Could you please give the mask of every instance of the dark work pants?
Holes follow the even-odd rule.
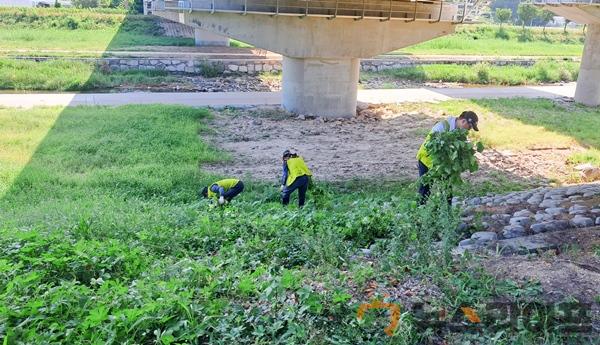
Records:
[[[304,205],[305,201],[306,192],[308,188],[309,180],[309,176],[304,175],[295,179],[291,185],[285,187],[281,194],[282,196],[282,202],[284,206],[289,204],[290,195],[298,188],[299,206],[301,207]]]
[[[243,191],[244,187],[244,185],[242,181],[239,181],[238,183],[224,193],[224,197],[227,201],[231,201],[232,199]]]
[[[430,194],[430,186],[427,184],[423,184],[425,183],[421,180],[420,179],[419,184],[418,191],[420,195],[419,205],[420,204],[421,205],[425,204]],[[418,164],[419,178],[423,177],[429,170],[427,166],[426,166],[419,160],[418,159]]]
[[[430,193],[430,185],[424,183],[420,179],[418,191],[420,195],[419,205],[424,205],[429,197]],[[419,176],[420,178],[427,173],[429,170],[419,159],[418,164]],[[447,201],[449,205],[452,205],[452,199],[453,197],[450,188],[447,192]]]

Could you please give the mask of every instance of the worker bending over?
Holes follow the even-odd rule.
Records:
[[[305,163],[302,157],[297,155],[296,153],[292,153],[287,149],[283,154],[283,172],[281,182],[282,205],[288,205],[289,203],[290,195],[298,188],[298,204],[301,208],[305,203],[306,191],[307,191],[312,174]]]
[[[202,196],[206,198],[216,199],[219,205],[223,205],[227,202],[229,202],[236,196],[242,192],[244,188],[244,183],[240,180],[232,178],[217,181],[211,185],[203,188],[202,191]]]

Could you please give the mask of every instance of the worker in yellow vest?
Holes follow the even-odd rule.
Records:
[[[306,194],[312,174],[306,165],[302,157],[287,150],[283,154],[283,172],[281,182],[281,192],[283,205],[288,205],[291,193],[298,189],[298,204],[301,208],[305,203],[305,198]]]
[[[427,151],[425,145],[431,137],[431,133],[436,132],[452,131],[458,128],[468,130],[472,129],[478,132],[478,116],[472,111],[463,111],[459,117],[448,117],[447,119],[437,123],[432,129],[419,149],[416,157],[418,161],[419,178],[426,174],[433,165],[432,160]],[[420,181],[419,184],[420,204],[424,204],[429,196],[430,192],[430,186]]]
[[[240,180],[231,178],[217,181],[209,186],[203,188],[201,194],[206,198],[216,199],[219,205],[223,205],[227,202],[229,202],[236,196],[242,192],[244,188],[244,183]]]

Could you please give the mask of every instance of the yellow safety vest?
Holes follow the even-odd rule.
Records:
[[[234,187],[239,181],[238,179],[224,179],[214,183],[209,186],[207,194],[209,198],[216,198],[220,195],[216,194],[218,193],[212,192],[210,187],[214,184],[216,184],[220,187],[224,188],[225,192],[226,191]]]
[[[306,175],[308,176],[312,176],[312,174],[306,165],[302,157],[296,157],[294,158],[289,158],[287,161],[288,175],[286,181],[286,185],[289,186],[294,182],[296,178]]]
[[[427,168],[431,168],[433,164],[432,159],[429,155],[425,147],[425,144],[430,140],[432,131],[427,136],[425,140],[420,147],[417,153],[417,154],[416,158],[422,162]],[[444,126],[447,132],[449,130],[450,126],[450,125],[447,120],[444,120]]]

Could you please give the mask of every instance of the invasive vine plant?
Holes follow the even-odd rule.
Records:
[[[457,129],[452,131],[436,132],[431,133],[430,138],[425,145],[427,151],[432,159],[432,167],[425,176],[425,182],[444,181],[451,185],[455,185],[463,183],[461,173],[466,171],[475,172],[479,168],[475,153],[482,152],[484,148],[482,142],[472,142],[467,139],[468,131],[464,129]]]

